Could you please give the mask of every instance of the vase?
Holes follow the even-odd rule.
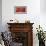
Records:
[[[45,41],[41,40],[39,40],[39,46],[45,46]]]

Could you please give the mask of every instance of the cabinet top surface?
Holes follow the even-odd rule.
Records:
[[[6,23],[9,25],[13,25],[17,24],[18,25],[29,24],[33,25],[35,23]]]

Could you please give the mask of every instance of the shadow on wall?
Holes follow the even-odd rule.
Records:
[[[40,0],[40,12],[46,14],[46,0]]]

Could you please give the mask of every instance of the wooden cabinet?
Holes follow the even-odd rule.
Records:
[[[21,46],[33,46],[33,30],[31,29],[33,29],[32,25],[34,24],[32,23],[6,23],[9,25],[8,29],[9,27],[9,31],[11,31],[13,39],[13,41],[20,43],[24,44]]]

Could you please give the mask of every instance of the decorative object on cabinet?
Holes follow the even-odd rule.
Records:
[[[25,23],[30,23],[30,20],[25,20]]]
[[[25,6],[15,6],[14,10],[15,14],[26,14],[27,12],[27,7]]]
[[[16,19],[9,19],[11,20],[7,22],[11,23],[18,23],[20,22]]]
[[[10,32],[11,32],[12,36],[12,41],[18,44],[15,44],[19,46],[20,46],[21,43],[21,46],[29,46],[33,46],[33,30],[31,29],[33,29],[32,25],[34,24],[32,23],[6,23],[10,26],[8,27]]]

